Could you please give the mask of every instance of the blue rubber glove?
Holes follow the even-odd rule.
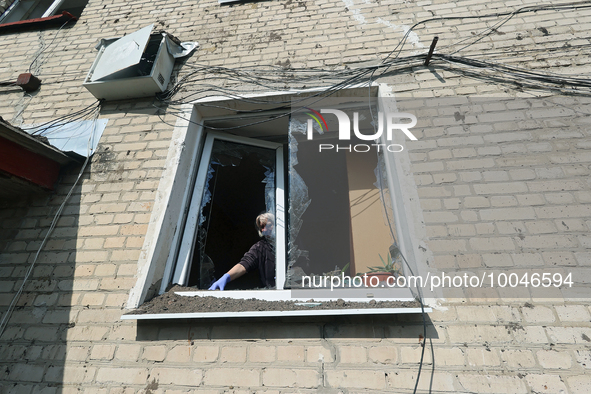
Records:
[[[219,289],[220,290],[224,290],[225,286],[229,283],[231,279],[229,274],[227,273],[222,276],[222,277],[212,284],[209,290],[215,290]]]

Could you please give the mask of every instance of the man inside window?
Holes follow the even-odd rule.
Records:
[[[209,290],[224,290],[226,286],[229,282],[238,278],[247,273],[258,269],[260,282],[260,286],[264,288],[275,288],[275,261],[274,228],[274,216],[270,213],[264,213],[256,217],[255,225],[261,240],[254,244],[241,260],[219,279],[212,284]]]

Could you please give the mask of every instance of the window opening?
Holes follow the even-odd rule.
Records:
[[[210,133],[207,138],[196,183],[196,192],[191,203],[191,210],[196,211],[198,206],[198,213],[192,216],[196,219],[194,225],[191,218],[187,223],[180,252],[173,282],[202,289],[208,289],[214,280],[220,277],[241,260],[244,254],[260,239],[254,225],[256,216],[264,212],[269,212],[276,217],[276,239],[282,238],[279,227],[283,227],[281,215],[277,215],[277,193],[281,186],[277,181],[277,168],[282,169],[281,159],[282,149],[280,144]],[[252,272],[231,282],[226,289],[251,289],[260,288],[259,272]],[[276,248],[276,265],[282,267],[275,270],[284,270],[284,248]],[[187,247],[192,234],[193,243]],[[199,185],[203,185],[201,193]]]
[[[61,14],[64,10],[76,17],[80,17],[89,0],[17,0],[4,14],[0,19],[0,23],[8,23],[51,16]]]
[[[188,286],[198,285],[202,289],[208,289],[214,279],[220,277],[239,261],[243,255],[259,238],[254,228],[254,218],[262,212],[270,212],[274,214],[274,194],[275,150],[260,148],[219,140],[215,140],[209,165],[207,182],[202,202],[193,261]],[[258,287],[258,276],[255,271],[229,283],[227,289],[254,288]],[[266,192],[271,189],[270,197]]]
[[[64,11],[68,12],[76,17],[81,17],[82,13],[88,2],[88,0],[66,0],[60,3],[62,5],[58,5],[56,10],[49,15],[56,15],[60,14]],[[47,14],[43,16],[48,16]],[[54,4],[55,6],[55,1]]]
[[[369,95],[376,105],[368,112],[368,87],[345,90],[331,99],[312,97],[308,105],[294,91],[262,96],[273,98],[273,102],[295,99],[290,116],[279,116],[274,104],[253,103],[227,98],[206,99],[185,108],[195,122],[179,125],[176,133],[187,145],[180,149],[176,138],[169,149],[171,170],[158,190],[168,199],[158,202],[154,215],[158,220],[151,225],[146,243],[146,258],[139,261],[138,283],[131,292],[128,305],[136,308],[159,287],[161,294],[172,284],[196,283],[196,291],[187,291],[184,295],[278,300],[389,299],[407,300],[412,298],[412,290],[407,287],[381,288],[358,286],[340,288],[307,288],[301,285],[302,276],[342,273],[351,277],[368,272],[379,266],[390,265],[394,276],[405,274],[408,268],[401,263],[400,250],[414,268],[413,228],[407,224],[404,190],[396,150],[359,152],[365,148],[352,151],[346,145],[403,143],[405,136],[387,137],[384,132],[378,141],[369,137],[378,135],[373,126],[379,110],[396,114],[396,105],[388,100],[389,90],[386,86],[381,94],[373,85]],[[276,154],[275,174],[276,290],[208,291],[205,281],[201,285],[201,276],[212,275],[208,249],[210,239],[206,239],[203,258],[196,256],[199,224],[204,227],[212,205],[201,204],[207,190],[214,191],[213,201],[220,190],[214,175],[220,176],[219,168],[209,168],[215,139],[251,146],[274,149]],[[313,143],[307,140],[307,119],[297,112],[304,107],[322,108],[359,109],[360,129],[366,138],[338,142],[338,123],[335,116],[325,115],[329,131],[320,132],[314,123]],[[315,152],[319,143],[334,143],[346,146],[334,153],[340,155],[333,166],[323,166],[324,159]],[[239,130],[240,136],[206,131],[207,126]],[[266,202],[264,208],[245,220],[254,235],[254,218],[268,207]],[[194,257],[200,271],[189,278]],[[211,259],[216,280],[228,267],[215,271],[215,262]],[[326,184],[334,185],[328,192],[320,190]],[[267,195],[273,182],[269,181],[265,185]],[[344,196],[335,196],[337,189],[345,191]],[[331,261],[323,261],[320,256],[327,256]],[[289,200],[289,213],[284,210]],[[334,239],[344,240],[340,246]],[[319,249],[322,243],[328,252]],[[267,172],[262,179],[270,179]],[[239,253],[247,252],[248,246]]]

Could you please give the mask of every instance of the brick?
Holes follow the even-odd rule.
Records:
[[[502,220],[514,220],[535,219],[536,217],[534,209],[529,207],[524,208],[508,208],[486,209],[479,210],[482,220],[493,220],[497,221]]]
[[[310,346],[306,348],[306,362],[335,362],[335,356],[331,352],[331,350],[321,346]]]
[[[485,184],[475,184],[473,187],[475,192],[480,195],[505,194],[513,195],[514,194],[526,192],[528,191],[528,187],[525,183],[521,182],[498,182],[500,183]]]
[[[94,272],[94,275],[98,277],[109,277],[113,276],[116,272],[117,266],[113,264],[104,263],[97,266]]]
[[[526,368],[530,368],[535,367],[536,363],[532,352],[528,350],[506,350],[501,352],[501,357],[506,364],[510,367],[518,370]]]
[[[528,374],[526,378],[528,385],[532,388],[533,392],[540,393],[564,393],[568,392],[568,391],[562,379],[559,375],[543,374],[544,375],[534,374]]]
[[[115,352],[115,345],[94,345],[90,353],[90,359],[105,360],[112,360],[114,356]]]
[[[289,346],[277,346],[277,361],[296,362],[303,362],[305,358],[305,346],[291,345]]]
[[[435,252],[448,252],[463,251],[467,251],[466,244],[465,240],[432,240],[428,242],[428,244],[430,249]]]
[[[528,307],[522,308],[522,312],[525,321],[532,323],[545,323],[554,322],[556,319],[552,309],[547,307],[539,306],[532,307]]]
[[[478,238],[471,238],[469,241],[470,246],[473,250],[488,251],[511,250],[515,250],[515,246],[511,238],[503,237],[487,238],[482,237]]]
[[[151,369],[150,379],[154,379],[159,384],[181,386],[190,386],[195,387],[200,385],[203,379],[203,372],[201,369],[185,368],[178,368],[180,367],[170,368],[159,367]]]
[[[423,362],[428,364],[432,363],[432,357],[430,352],[426,352],[423,354],[421,346],[404,346],[400,348],[400,363],[405,364],[415,364],[419,363],[422,355],[423,355]]]
[[[66,359],[69,361],[86,361],[89,356],[89,352],[90,348],[89,346],[70,346],[66,351]]]
[[[376,346],[368,348],[368,353],[369,361],[374,363],[385,364],[396,364],[398,360],[398,352],[396,347],[392,346]]]
[[[513,170],[509,170],[509,174],[512,179],[515,180],[528,180],[535,179],[536,175],[535,171],[531,169],[517,169]]]
[[[480,366],[489,367],[496,366],[500,365],[500,359],[497,353],[494,349],[466,349],[466,357],[467,365],[474,366]]]
[[[148,377],[148,368],[126,367],[127,368],[114,367],[101,367],[98,370],[96,377],[96,383],[106,383],[108,382],[124,384],[146,384]]]
[[[467,208],[486,208],[490,206],[490,202],[488,198],[484,197],[465,197],[464,200],[464,207]]]
[[[326,381],[330,387],[339,388],[346,388],[372,390],[383,390],[386,386],[386,378],[385,373],[381,371],[365,370],[360,370],[344,370],[332,371],[330,370],[325,372]]]
[[[246,361],[246,347],[238,346],[229,346],[221,348],[219,360],[225,363],[242,363]]]
[[[584,306],[580,305],[556,305],[555,309],[559,319],[564,322],[591,322],[591,316],[588,311]]]
[[[167,350],[165,346],[148,346],[144,347],[142,358],[151,361],[155,361],[159,362],[164,361],[166,354]]]
[[[496,375],[490,374],[485,375],[465,373],[461,373],[457,375],[459,383],[463,388],[465,390],[472,392],[498,394],[505,393],[510,394],[527,393],[528,390],[525,384],[519,377],[515,376]]]
[[[448,392],[452,393],[457,391],[454,384],[454,377],[451,373],[443,372],[434,372],[429,379],[423,379],[422,373],[417,389],[417,392]],[[404,390],[411,392],[414,390],[417,374],[416,370],[406,371],[408,370],[398,370],[389,372],[387,377],[388,387],[396,392],[401,392]]]
[[[93,326],[84,326],[76,325],[75,327],[68,329],[67,333],[67,337],[68,341],[97,341],[102,339],[107,334],[110,329],[109,327]]]
[[[571,390],[571,393],[576,394],[585,394],[591,392],[591,376],[587,375],[579,375],[577,376],[570,376],[566,378],[566,381]]]
[[[531,222],[524,223],[528,231],[532,234],[543,234],[556,233],[557,231],[556,227],[555,227],[553,222],[549,221],[535,221]]]
[[[587,369],[591,369],[591,351],[587,349],[585,350],[577,350],[574,352],[575,358],[577,362],[582,368]]]
[[[570,355],[566,352],[562,352],[554,350],[541,350],[536,353],[540,366],[547,369],[569,369],[572,364],[572,359]]]
[[[317,370],[294,369],[266,368],[263,372],[262,377],[263,385],[267,387],[275,387],[312,388],[317,388],[320,384],[320,375]]]
[[[514,265],[513,259],[512,259],[511,255],[507,254],[502,254],[499,253],[495,254],[483,254],[482,256],[485,267],[510,267]]]
[[[365,347],[355,346],[342,346],[338,349],[339,355],[339,359],[340,363],[351,363],[356,364],[363,363],[367,362],[367,353]]]
[[[190,346],[186,345],[180,345],[174,347],[168,351],[167,356],[166,354],[165,362],[170,363],[189,363],[191,360],[191,356],[192,350]]]
[[[260,376],[260,371],[256,369],[242,368],[211,368],[204,371],[203,385],[212,386],[219,386],[226,387],[230,386],[251,388],[259,386]]]
[[[216,346],[196,346],[193,351],[193,361],[198,362],[206,362],[208,363],[217,361],[219,352],[219,348]]]
[[[41,382],[43,377],[44,371],[44,366],[21,364],[16,363],[10,367],[9,372],[8,379],[19,382],[19,381],[26,382]]]
[[[134,362],[138,360],[141,350],[141,346],[133,344],[119,344],[116,351],[115,355],[115,359],[130,362]]]
[[[481,325],[473,326],[471,325],[467,326],[461,325],[463,326],[448,326],[447,331],[449,338],[451,344],[461,344],[482,343],[486,341],[490,343],[502,342],[511,340],[511,334],[507,331],[505,327],[499,326]]]
[[[425,222],[428,223],[442,223],[457,222],[458,220],[458,216],[450,212],[443,211],[441,212],[424,212]]]
[[[515,254],[511,255],[516,266],[536,266],[543,265],[543,261],[542,256],[538,253],[527,253],[523,253]]]
[[[518,246],[522,248],[543,249],[554,248],[558,249],[563,248],[570,248],[578,246],[577,238],[566,235],[555,234],[553,235],[531,235],[527,236],[522,239],[519,238],[515,240]]]
[[[585,345],[589,342],[588,338],[591,338],[591,330],[586,327],[547,327],[546,330],[548,336],[553,343],[558,344],[585,344]]]
[[[264,362],[266,363],[275,361],[276,357],[276,350],[274,346],[251,346],[248,351],[249,355],[248,354],[249,361],[254,362]]]
[[[469,306],[465,306],[457,307],[456,309],[458,318],[463,321],[470,322],[479,322],[496,323],[497,319],[494,312],[492,308],[484,306]]]
[[[92,381],[97,370],[95,367],[90,367],[67,365],[66,367],[58,366],[48,368],[47,372],[44,378],[46,380],[44,381],[55,382],[62,384],[74,384],[89,383]]]

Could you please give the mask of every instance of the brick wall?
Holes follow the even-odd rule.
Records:
[[[422,317],[417,315],[299,319],[133,322],[120,320],[130,291],[136,282],[137,267],[176,120],[173,105],[165,115],[153,98],[105,103],[99,117],[110,119],[103,137],[35,266],[0,341],[0,391],[10,393],[266,393],[324,393],[413,392],[421,357]],[[504,82],[495,72],[454,65],[435,58],[430,69],[412,64],[378,80],[392,86],[400,109],[418,115],[417,142],[407,144],[412,182],[416,187],[421,212],[416,224],[426,233],[421,245],[427,252],[426,271],[454,273],[513,270],[520,272],[571,271],[578,283],[589,283],[591,208],[588,97]],[[200,49],[177,67],[177,80],[198,65],[233,67],[332,68],[339,70],[374,64],[393,50],[410,26],[424,19],[442,16],[479,16],[542,3],[533,1],[413,1],[379,2],[352,0],[253,2],[221,6],[214,2],[118,2],[91,0],[80,20],[65,27],[2,33],[0,40],[0,81],[13,80],[29,68],[44,81],[39,91],[29,95],[13,88],[0,87],[0,116],[14,124],[44,122],[76,111],[96,101],[81,84],[96,55],[94,46],[101,38],[120,37],[153,22],[183,41],[199,41]],[[554,293],[510,294],[500,293],[446,293],[427,317],[427,339],[418,392],[479,393],[587,393],[591,390],[589,341],[591,337],[589,297],[560,298]],[[591,9],[522,12],[498,27],[499,17],[426,22],[411,33],[399,57],[425,53],[435,35],[439,36],[438,53],[450,54],[472,41],[482,30],[494,27],[498,30],[456,54],[546,73],[583,77],[589,73],[588,29]],[[0,204],[0,312],[5,313],[59,207],[78,176],[79,165],[66,169],[55,193]],[[270,90],[218,77],[188,85],[184,95],[200,91],[206,82],[243,92]],[[337,75],[305,83],[306,87],[324,86],[339,79]],[[300,88],[305,84],[279,80],[274,86]]]

